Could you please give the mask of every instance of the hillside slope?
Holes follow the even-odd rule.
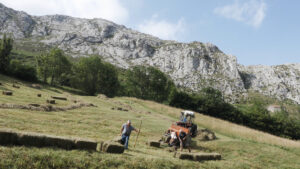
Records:
[[[240,98],[247,95],[247,90],[256,90],[266,95],[283,99],[290,99],[300,104],[300,93],[299,88],[295,87],[300,85],[300,74],[297,68],[300,65],[284,65],[290,69],[275,69],[279,71],[276,75],[292,72],[291,77],[287,78],[280,76],[264,76],[262,80],[262,75],[272,73],[273,68],[266,66],[261,72],[253,71],[252,67],[240,67],[235,56],[225,54],[213,44],[197,42],[187,43],[181,43],[174,41],[165,41],[149,35],[141,33],[103,19],[83,19],[60,15],[46,16],[33,16],[6,7],[0,3],[0,33],[4,33],[11,34],[16,40],[16,48],[26,50],[39,50],[57,46],[74,57],[79,56],[87,56],[95,54],[103,56],[105,60],[119,67],[126,68],[136,65],[149,65],[157,67],[171,77],[177,85],[192,91],[199,91],[201,88],[210,86],[222,91],[225,95],[227,101],[234,102]],[[266,85],[261,85],[261,80],[265,81]]]
[[[198,168],[202,167],[207,168],[300,168],[299,155],[300,157],[300,143],[295,141],[288,140],[241,126],[200,114],[196,114],[196,122],[200,128],[207,128],[216,132],[217,140],[204,142],[194,139],[193,146],[193,152],[219,152],[223,159],[220,161],[210,161],[202,163],[182,160],[173,157],[173,153],[168,152],[168,148],[164,146],[161,148],[150,148],[145,144],[148,140],[159,139],[162,134],[171,124],[177,120],[180,110],[150,101],[146,101],[133,98],[122,97],[110,99],[103,96],[96,97],[88,96],[78,96],[60,89],[46,86],[42,86],[42,89],[36,89],[29,87],[29,83],[18,81],[2,75],[0,75],[0,90],[10,90],[14,92],[12,96],[8,96],[0,95],[0,104],[19,104],[26,105],[34,103],[42,104],[46,104],[46,99],[52,96],[63,96],[69,99],[66,101],[58,101],[56,106],[63,106],[70,105],[75,100],[93,104],[98,107],[84,107],[77,109],[67,111],[53,112],[49,112],[15,109],[6,109],[0,108],[0,128],[8,128],[20,131],[27,131],[62,136],[87,138],[99,141],[103,141],[112,139],[119,134],[121,125],[128,119],[132,119],[133,125],[137,127],[141,120],[143,120],[140,136],[136,148],[133,148],[136,133],[132,135],[129,148],[130,150],[121,155],[115,155],[96,152],[90,152],[74,150],[70,151],[49,148],[9,147],[0,146],[0,168],[100,168],[116,167],[121,168]],[[129,110],[128,112],[111,109],[116,106],[123,107]],[[11,87],[13,83],[19,85],[19,89]],[[40,98],[36,96],[39,93],[43,96]]]

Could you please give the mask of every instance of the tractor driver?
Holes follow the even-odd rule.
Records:
[[[128,119],[127,123],[123,124],[121,130],[121,134],[120,134],[122,137],[121,141],[122,141],[123,144],[124,142],[124,148],[127,149],[128,149],[129,138],[132,130],[136,131],[137,132],[139,131],[137,130],[132,126],[131,125],[131,121],[129,120]]]

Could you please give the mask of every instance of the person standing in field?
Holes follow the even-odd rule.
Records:
[[[136,130],[132,125],[131,127],[131,122],[129,119],[126,124],[125,122],[124,124],[123,124],[121,129],[121,133],[120,135],[122,136],[121,140],[124,145],[125,149],[128,149],[129,140],[130,136],[132,130],[138,132],[138,130]]]

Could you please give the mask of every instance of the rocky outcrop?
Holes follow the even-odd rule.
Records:
[[[246,89],[255,91],[263,94],[268,96],[272,96],[277,98],[281,100],[288,99],[295,101],[299,104],[300,102],[300,64],[285,64],[287,65],[269,66],[264,66],[260,65],[256,66],[239,66],[239,70],[242,77],[245,83]]]
[[[284,84],[294,85],[295,90],[289,90],[282,84],[277,93],[276,87],[271,87],[267,91],[263,91],[259,82],[262,75],[254,68],[249,67],[239,66],[235,57],[230,55],[226,55],[213,44],[197,42],[187,43],[181,43],[173,41],[167,41],[145,34],[130,29],[103,19],[83,19],[60,15],[44,16],[31,16],[25,13],[12,10],[0,4],[0,33],[9,33],[15,38],[17,43],[22,44],[28,43],[33,44],[39,43],[48,46],[57,46],[74,57],[81,56],[87,56],[95,54],[103,56],[103,59],[121,68],[128,68],[135,65],[150,65],[158,68],[169,75],[178,86],[197,92],[204,87],[210,86],[222,91],[228,101],[233,102],[247,93],[247,89],[254,89],[267,95],[281,96],[280,98],[288,98],[300,103],[299,96],[299,80],[296,76],[288,78],[284,76],[277,77],[282,81],[291,80]],[[263,86],[273,85],[271,79]],[[293,72],[296,66],[288,68]],[[266,70],[273,69],[273,67],[265,67]],[[286,72],[283,69],[281,76]]]

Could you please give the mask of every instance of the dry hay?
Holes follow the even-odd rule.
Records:
[[[11,91],[2,91],[3,96],[4,95],[11,96],[13,95],[13,92]]]
[[[124,146],[118,143],[110,141],[102,143],[101,144],[101,148],[100,148],[103,152],[110,153],[120,154],[124,152]],[[98,148],[99,150],[99,147]]]
[[[179,159],[186,160],[200,161],[217,160],[221,160],[221,155],[217,153],[180,153],[179,155]]]
[[[37,97],[41,97],[43,95],[41,94],[37,94]]]
[[[122,137],[120,136],[115,137],[112,141],[115,142],[122,144],[123,144],[122,141]]]
[[[23,109],[27,110],[42,111],[50,112],[51,111],[64,111],[71,110],[83,107],[90,107],[94,106],[94,107],[96,106],[90,103],[80,103],[72,105],[61,107],[49,105],[43,105],[33,104],[25,105],[11,104],[7,103],[5,104],[0,104],[0,108],[5,109]]]
[[[198,130],[197,133],[197,139],[201,141],[208,141],[215,140],[216,138],[215,133],[207,129],[200,129],[202,130]]]
[[[37,84],[31,84],[30,87],[37,89],[41,89],[43,87],[41,85]]]
[[[55,104],[55,100],[49,100],[48,98],[47,103],[54,104]]]
[[[98,94],[97,97],[98,98],[106,100],[110,99],[105,95],[103,94]]]
[[[75,141],[75,145],[76,149],[90,150],[94,150],[96,151],[98,143],[94,141],[89,140],[77,139]]]
[[[61,100],[67,100],[67,98],[66,97],[52,96],[51,97],[52,99]]]
[[[152,147],[154,147],[159,148],[160,146],[160,142],[155,141],[151,140],[153,141],[148,141],[147,144],[148,145]]]

